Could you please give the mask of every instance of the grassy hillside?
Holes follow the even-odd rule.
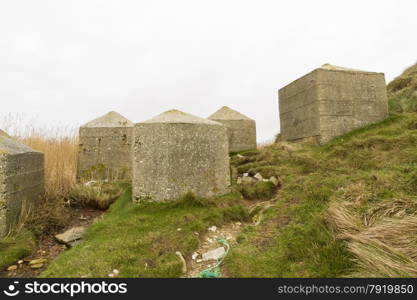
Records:
[[[262,150],[248,159],[234,159],[239,172],[274,174],[282,180],[282,188],[277,194],[275,207],[271,209],[259,227],[247,227],[239,238],[240,243],[227,261],[227,267],[231,276],[242,277],[285,277],[374,276],[382,277],[405,276],[417,277],[417,145],[417,65],[413,65],[387,86],[390,101],[391,117],[383,122],[347,134],[322,147],[311,147],[277,143]]]
[[[261,224],[256,227],[247,227],[238,239],[241,243],[233,251],[226,265],[231,276],[242,277],[294,277],[375,276],[417,276],[417,239],[415,234],[417,222],[417,113],[411,113],[391,117],[383,122],[351,133],[335,140],[326,146],[318,147],[298,146],[282,143],[277,143],[263,149],[249,159],[235,161],[239,172],[274,174],[281,179],[282,187],[277,194],[275,207],[271,208]]]
[[[406,112],[417,112],[417,63],[404,71],[403,73],[388,84],[388,94],[390,101],[389,103],[391,111],[399,113]]]

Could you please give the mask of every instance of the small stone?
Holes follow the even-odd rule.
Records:
[[[116,274],[116,275],[120,273],[119,270],[115,269],[111,272],[115,274]]]
[[[38,263],[40,264],[34,264],[29,266],[33,269],[38,269],[43,267],[45,265],[42,263]]]
[[[270,179],[270,183],[271,182],[276,186],[278,186],[279,182],[277,178],[275,176],[271,176],[273,177],[270,177],[269,181]]]
[[[209,243],[213,243],[213,240],[211,238],[207,238],[206,241]]]
[[[217,227],[215,226],[211,226],[213,227],[209,227],[208,230],[214,232],[218,231],[217,230]]]
[[[244,158],[244,156],[240,154],[237,154],[237,157],[240,158]]]
[[[202,260],[204,261],[213,260],[217,260],[223,257],[225,253],[225,251],[224,247],[221,247],[214,249],[203,254],[202,256]]]
[[[7,270],[8,271],[12,271],[17,270],[18,266],[16,265],[12,265],[8,267]]]
[[[30,261],[29,264],[29,265],[33,266],[31,265],[37,265],[42,264],[47,262],[47,259],[43,258],[38,258],[40,259],[35,259]]]
[[[60,234],[55,235],[56,240],[61,243],[71,246],[75,245],[77,241],[79,242],[82,238],[84,234],[85,231],[85,227],[81,226],[77,227],[74,227]]]
[[[249,175],[249,173],[243,173],[243,177],[248,177]]]
[[[112,273],[111,273],[107,275],[109,276],[107,277],[114,277],[116,275]]]
[[[181,228],[177,228],[177,231],[181,231],[182,229]]]
[[[195,260],[196,260],[199,255],[199,253],[195,252],[192,254],[192,259]]]
[[[25,262],[23,260],[19,260],[18,263],[19,264],[23,264]]]
[[[200,259],[197,259],[196,262],[198,263],[200,263],[204,260]]]
[[[256,179],[259,181],[262,181],[263,179],[262,175],[260,173],[256,173],[254,177]]]

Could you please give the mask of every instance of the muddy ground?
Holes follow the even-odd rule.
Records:
[[[10,265],[0,271],[0,277],[5,278],[30,278],[37,277],[42,271],[46,269],[49,263],[65,250],[69,248],[65,245],[58,243],[54,237],[57,234],[65,231],[73,227],[80,226],[88,226],[103,215],[104,211],[90,208],[72,208],[70,211],[71,215],[70,220],[65,228],[58,230],[60,231],[50,232],[40,237],[37,242],[37,245],[29,256],[25,257],[11,265],[17,266],[17,269],[8,271]],[[41,267],[35,268],[31,267],[28,263],[36,259],[44,259],[46,260]]]

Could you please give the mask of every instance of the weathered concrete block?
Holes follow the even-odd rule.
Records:
[[[201,197],[209,197],[224,194],[229,191],[230,179],[230,173],[227,136],[226,128],[220,123],[190,115],[177,110],[172,110],[161,114],[149,120],[135,125],[134,130],[133,171],[133,197],[134,201],[149,200],[159,201],[179,198],[190,191]]]
[[[131,163],[132,159],[131,152],[133,123],[116,112],[109,112],[109,113],[80,127],[79,134],[78,178],[88,180],[93,179],[108,180],[131,179]]]
[[[327,64],[296,80],[290,84],[279,90],[279,105],[282,140],[295,141],[302,141],[311,140],[318,143],[325,143],[335,137],[356,129],[385,119],[388,115],[388,109],[385,80],[384,74],[336,67]]]
[[[256,125],[255,121],[240,113],[226,106],[224,106],[209,117],[208,119],[221,123],[226,126],[228,135],[229,147],[229,152],[238,152],[240,151],[256,149],[257,145],[256,140]]]
[[[33,211],[41,199],[44,192],[44,157],[43,153],[38,152],[0,133],[0,237],[5,235],[17,223],[22,212],[26,212]]]

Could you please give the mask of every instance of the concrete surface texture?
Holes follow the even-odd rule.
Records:
[[[110,112],[105,115],[94,120],[80,127],[79,134],[79,154],[77,175],[79,180],[89,180],[93,179],[104,180],[123,180],[131,178],[131,163],[132,157],[131,155],[133,123],[121,115],[116,112]]]
[[[214,113],[208,119],[222,123],[227,129],[229,145],[229,152],[237,152],[247,150],[256,149],[257,146],[256,141],[256,125],[255,121],[240,113],[226,106],[224,106]]]
[[[169,110],[147,121],[136,124],[134,128],[133,163],[133,201],[149,200],[158,201],[174,199],[178,198],[189,192],[202,197],[209,197],[228,193],[230,184],[230,174],[227,133],[226,128],[220,123],[198,117],[176,110]]]
[[[369,72],[339,67],[326,64],[321,67],[296,80],[279,90],[279,106],[281,129],[281,139],[287,141],[310,141],[321,144],[325,143],[335,137],[375,122],[385,119],[388,115],[388,104],[386,92],[385,78],[383,73]]]
[[[0,237],[6,235],[18,222],[21,215],[34,210],[39,203],[44,192],[44,155],[4,135],[0,135]]]

